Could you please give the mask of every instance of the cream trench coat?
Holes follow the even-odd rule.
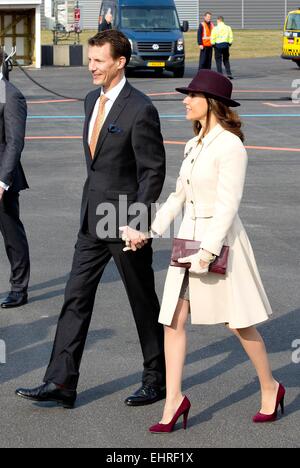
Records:
[[[204,276],[189,274],[191,320],[193,324],[207,324],[228,323],[231,328],[245,328],[267,320],[272,311],[261,280],[251,245],[238,213],[244,187],[247,164],[247,155],[244,145],[237,136],[218,125],[202,139],[201,145],[198,136],[189,141],[185,150],[185,156],[177,183],[176,190],[158,212],[152,225],[152,230],[161,235],[168,229],[175,218],[185,207],[185,214],[178,234],[180,238],[202,241],[201,247],[218,256],[224,244],[230,246],[228,273],[224,276],[210,273]],[[171,325],[178,301],[186,269],[170,267],[167,275],[159,321],[165,325]]]

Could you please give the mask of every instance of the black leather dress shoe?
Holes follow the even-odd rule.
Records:
[[[10,308],[14,308],[22,306],[28,303],[28,297],[27,293],[17,292],[11,292],[5,300],[1,303],[1,307],[6,309]]]
[[[41,386],[34,389],[23,389],[21,388],[16,390],[16,395],[22,398],[34,401],[41,402],[56,402],[61,405],[65,408],[69,409],[73,408],[77,397],[76,391],[67,390],[57,386],[53,383],[46,383]]]
[[[157,389],[151,386],[148,385],[144,385],[132,395],[125,400],[125,404],[129,406],[142,406],[152,404],[161,400],[165,398],[166,396],[166,392],[161,390],[157,390]]]

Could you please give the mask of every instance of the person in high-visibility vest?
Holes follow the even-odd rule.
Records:
[[[198,31],[198,44],[201,51],[200,56],[199,69],[211,69],[212,63],[213,49],[211,41],[211,33],[215,25],[212,22],[212,14],[208,11],[204,16],[204,21],[200,25]]]
[[[230,48],[233,42],[233,33],[231,27],[225,24],[223,16],[219,16],[217,20],[217,26],[213,30],[211,36],[211,42],[215,50],[215,57],[217,69],[219,73],[223,74],[222,63],[222,59],[224,64],[228,78],[233,79],[229,60],[230,56]]]

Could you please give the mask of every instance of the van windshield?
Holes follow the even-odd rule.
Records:
[[[143,7],[123,7],[121,10],[121,27],[131,29],[138,31],[153,30],[176,30],[180,29],[180,25],[176,10],[173,8],[149,7],[151,8]]]
[[[289,30],[300,30],[300,14],[290,14],[288,18],[287,25],[286,29]]]

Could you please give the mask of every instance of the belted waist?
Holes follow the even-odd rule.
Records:
[[[215,206],[213,205],[206,205],[206,206],[200,203],[195,203],[189,202],[185,204],[185,206],[186,214],[192,219],[203,218],[212,217],[214,216]]]

